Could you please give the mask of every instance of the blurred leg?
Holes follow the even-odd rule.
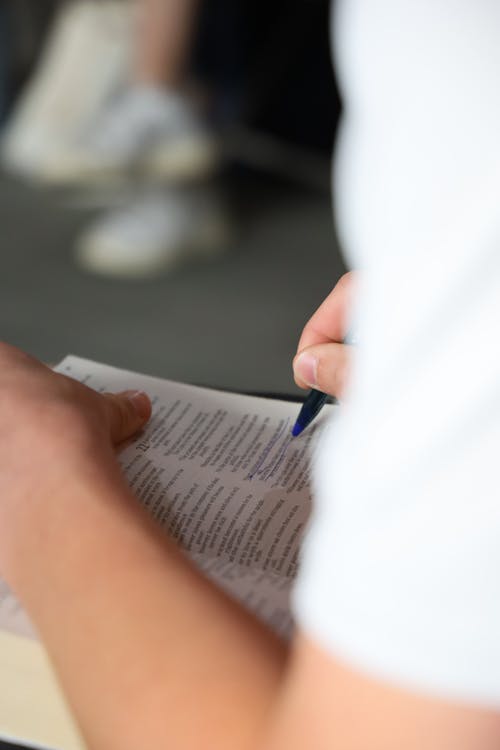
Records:
[[[137,0],[139,13],[139,25],[136,52],[135,71],[135,83],[142,85],[158,86],[163,85],[169,88],[176,88],[182,79],[190,50],[194,23],[198,0]]]

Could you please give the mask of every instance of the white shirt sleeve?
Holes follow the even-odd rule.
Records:
[[[295,597],[296,618],[302,628],[333,654],[376,676],[434,694],[500,707],[500,4],[486,0],[344,0],[335,17],[335,38],[346,111],[337,155],[335,193],[340,233],[353,265],[363,269],[354,318],[360,342],[355,355],[353,382],[339,420],[328,428],[316,457],[315,509],[306,542]]]

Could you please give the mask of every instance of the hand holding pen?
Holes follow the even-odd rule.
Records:
[[[332,291],[307,323],[302,333],[293,365],[295,381],[300,388],[313,388],[306,400],[292,432],[294,436],[300,434],[319,412],[327,399],[328,395],[341,398],[345,388],[349,374],[350,348],[347,344],[351,343],[346,335],[348,311],[355,281],[355,273],[351,272],[343,275]]]

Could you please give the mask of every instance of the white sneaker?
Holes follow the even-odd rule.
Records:
[[[229,223],[221,205],[210,191],[199,189],[189,192],[184,190],[160,192],[139,199],[128,208],[111,212],[84,233],[77,245],[76,258],[78,265],[87,271],[108,276],[128,278],[142,278],[151,277],[170,269],[189,257],[213,258],[222,253],[230,235]]]
[[[75,0],[68,3],[58,3],[58,9],[36,66],[17,99],[0,138],[0,160],[4,168],[13,174],[36,182],[43,177],[45,163],[51,164],[63,148],[62,144],[72,144],[86,126],[97,117],[114,92],[121,90],[130,76],[135,20],[135,0],[102,0],[96,3],[85,0]]]
[[[88,130],[74,145],[65,147],[43,166],[42,179],[53,184],[79,183],[115,179],[126,174],[157,179],[180,180],[196,179],[204,177],[213,170],[218,159],[214,140],[182,97],[159,88],[137,86],[128,89],[113,104],[108,106]]]

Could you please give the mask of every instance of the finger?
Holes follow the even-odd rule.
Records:
[[[114,443],[118,443],[130,437],[143,427],[149,419],[151,415],[151,403],[149,397],[144,393],[140,391],[127,391],[117,394],[112,394],[108,393],[104,394],[106,411],[109,425],[111,438]]]
[[[303,350],[294,358],[293,365],[295,383],[302,388],[313,388],[341,399],[347,383],[350,358],[350,347],[346,345],[337,343],[327,343],[314,345]]]
[[[348,324],[348,317],[355,279],[355,272],[348,272],[341,277],[334,288],[313,315],[304,328],[297,348],[298,352],[312,345],[335,341],[342,342],[346,335]]]

